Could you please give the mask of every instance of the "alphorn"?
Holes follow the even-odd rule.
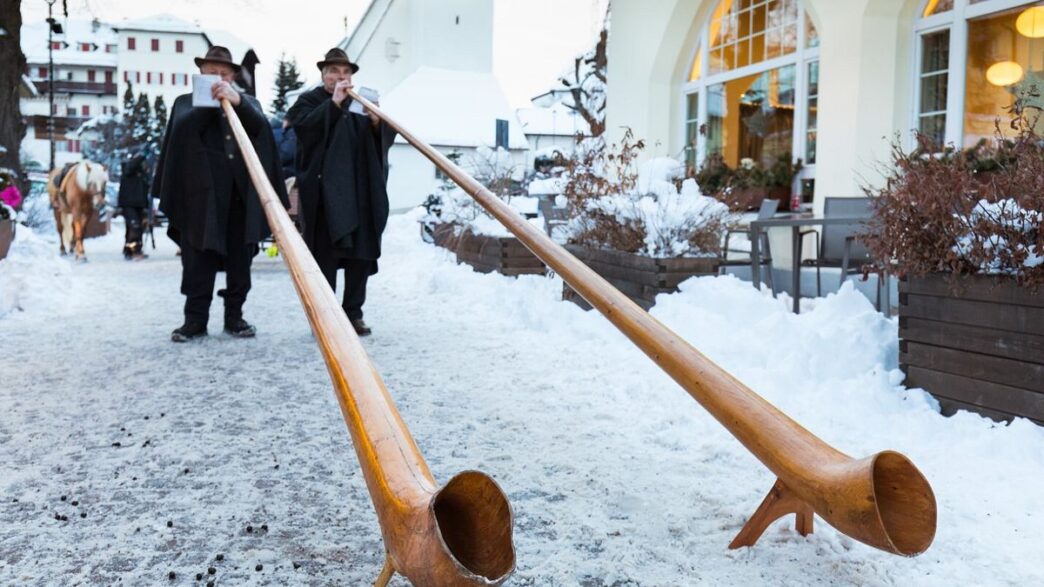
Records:
[[[380,109],[352,90],[348,94],[387,123],[471,196],[582,297],[610,321],[734,435],[751,452],[779,478],[729,547],[752,546],[774,520],[793,512],[799,534],[811,534],[814,512],[844,534],[869,545],[894,554],[914,556],[926,550],[935,536],[937,512],[931,485],[905,455],[888,450],[863,459],[854,459],[838,451],[795,422],[666,327],[516,212],[445,156],[410,133]]]
[[[512,514],[506,495],[492,478],[478,471],[464,471],[439,488],[388,392],[322,273],[278,198],[241,123],[227,99],[220,101],[267,217],[324,358],[379,521],[387,556],[376,585],[385,586],[395,572],[421,587],[500,585],[515,569],[515,554],[512,539]]]

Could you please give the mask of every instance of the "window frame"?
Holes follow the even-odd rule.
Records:
[[[955,0],[951,10],[926,17],[921,17],[930,0],[921,0],[913,28],[913,64],[911,76],[912,99],[909,106],[908,119],[910,129],[920,129],[921,80],[923,60],[923,36],[946,30],[950,31],[946,115],[943,145],[964,146],[964,116],[967,75],[969,21],[996,13],[1036,4],[1038,0],[987,0],[974,4],[969,0]],[[909,150],[916,147],[915,133],[909,132],[904,142]]]
[[[699,41],[689,54],[681,91],[678,97],[678,110],[681,127],[680,140],[681,144],[680,155],[683,160],[687,160],[688,151],[687,130],[692,121],[688,113],[688,102],[690,94],[697,93],[699,127],[706,125],[708,120],[708,95],[711,87],[722,83],[788,66],[795,66],[795,108],[792,133],[791,152],[792,159],[802,159],[803,167],[794,180],[794,186],[799,186],[802,179],[815,178],[815,165],[804,161],[807,150],[808,92],[808,71],[810,64],[820,60],[820,46],[808,47],[806,19],[811,20],[811,15],[807,12],[805,0],[795,0],[798,13],[796,48],[792,53],[763,60],[757,63],[713,74],[710,73],[709,42],[709,30],[714,11],[714,6],[700,28]],[[698,132],[695,164],[698,169],[707,156],[707,136]],[[698,76],[694,82],[689,79],[698,54],[702,54]],[[818,32],[819,27],[812,21]]]

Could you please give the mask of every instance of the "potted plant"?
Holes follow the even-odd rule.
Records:
[[[682,180],[686,170],[683,164],[668,158],[650,159],[637,170],[637,159],[645,144],[628,130],[619,145],[607,146],[599,141],[591,142],[574,154],[564,192],[569,217],[566,248],[639,305],[647,309],[654,305],[657,294],[677,291],[678,285],[693,275],[717,275],[722,234],[729,219],[729,208],[714,198],[702,195],[695,179]],[[587,307],[575,292],[566,286],[562,297]]]
[[[965,408],[1002,420],[1022,415],[1044,424],[1044,294],[1040,289],[1044,279],[1044,144],[1035,129],[1037,113],[1022,100],[1016,100],[1011,119],[1012,137],[998,135],[996,139],[963,151],[951,148],[928,156],[932,146],[926,137],[918,137],[918,149],[908,152],[893,144],[892,163],[883,188],[867,191],[876,197],[874,215],[864,239],[875,261],[867,270],[900,275],[900,363],[908,378],[907,385],[922,387],[936,396],[946,414]]]
[[[438,225],[431,226],[431,234],[434,244],[455,251],[458,262],[469,265],[479,272],[496,272],[506,275],[542,274],[547,271],[545,265],[515,237],[462,190],[448,181],[438,190]],[[536,204],[522,194],[520,169],[511,162],[510,154],[506,150],[482,147],[464,163],[464,167],[483,185],[522,212],[531,204],[534,217]],[[432,220],[432,206],[428,205],[429,213],[422,222]]]
[[[746,210],[757,209],[765,198],[780,200],[780,210],[789,210],[791,203],[791,192],[794,178],[803,166],[800,159],[794,161],[788,152],[776,158],[769,166],[758,165],[752,158],[743,158],[736,169],[730,168],[720,154],[709,155],[694,176],[704,193],[716,197],[727,204],[734,210]]]

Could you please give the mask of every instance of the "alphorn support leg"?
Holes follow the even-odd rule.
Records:
[[[762,535],[769,525],[781,517],[791,513],[796,514],[796,529],[803,537],[813,532],[813,509],[790,491],[778,478],[768,494],[752,516],[729,545],[730,549],[753,546]]]
[[[395,573],[395,569],[390,556],[386,556],[386,559],[383,568],[375,582],[374,587],[386,587]]]

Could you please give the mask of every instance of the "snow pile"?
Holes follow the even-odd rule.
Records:
[[[6,258],[0,261],[0,320],[16,312],[53,312],[67,305],[72,287],[70,264],[59,257],[57,245],[37,235],[28,226],[18,225],[13,243]]]
[[[1023,244],[1033,240],[1032,235],[1044,225],[1044,212],[1023,209],[1013,198],[991,203],[980,199],[966,220],[970,232],[959,237],[951,251],[962,257],[967,257],[981,247],[982,254],[973,257],[986,258],[979,270],[994,274],[1006,273],[1013,274],[1017,272],[1018,263],[1009,263],[1009,259],[1022,259],[1021,265],[1027,268],[1033,268],[1044,264],[1044,250],[1038,245]],[[1012,236],[1017,242],[1010,242]]]
[[[590,198],[583,202],[583,212],[570,221],[569,229],[572,239],[583,244],[610,245],[600,241],[601,235],[620,229],[641,238],[642,246],[630,252],[652,257],[690,257],[715,256],[719,254],[721,237],[724,227],[731,217],[728,207],[716,199],[701,194],[698,186],[692,178],[684,180],[681,191],[676,187],[676,181],[684,176],[684,164],[669,158],[655,158],[644,163],[638,173],[635,191]]]
[[[562,177],[549,177],[551,178],[537,179],[532,180],[528,187],[528,192],[530,196],[550,195],[558,195],[563,193],[568,178]]]
[[[416,227],[423,210],[389,219],[380,273],[370,281],[365,316],[376,332],[362,341],[438,482],[468,468],[487,472],[505,489],[512,505],[518,569],[507,584],[535,586],[800,585],[1038,585],[1044,520],[1039,503],[1044,477],[1044,430],[1022,419],[1005,426],[966,412],[944,419],[926,394],[903,386],[896,366],[897,322],[884,318],[847,286],[799,316],[788,312],[786,304],[732,277],[693,278],[676,294],[659,296],[653,314],[790,417],[846,454],[859,458],[890,448],[907,454],[931,483],[939,505],[938,532],[933,546],[919,558],[896,557],[858,543],[817,520],[813,535],[797,535],[790,515],[772,525],[753,549],[726,549],[771,486],[775,478],[729,433],[602,317],[561,300],[562,280],[474,273],[442,248],[421,244]],[[258,338],[243,341],[221,334],[222,304],[212,305],[211,336],[195,344],[173,345],[167,337],[181,319],[180,266],[173,243],[157,234],[158,247],[144,263],[125,263],[118,236],[91,240],[91,263],[74,266],[82,291],[71,319],[57,322],[44,312],[0,324],[4,361],[0,381],[0,496],[0,585],[185,585],[212,566],[221,585],[361,585],[371,583],[384,563],[380,529],[323,363],[282,259],[256,258],[246,316],[258,326]],[[76,360],[55,360],[58,345],[77,350]]]

